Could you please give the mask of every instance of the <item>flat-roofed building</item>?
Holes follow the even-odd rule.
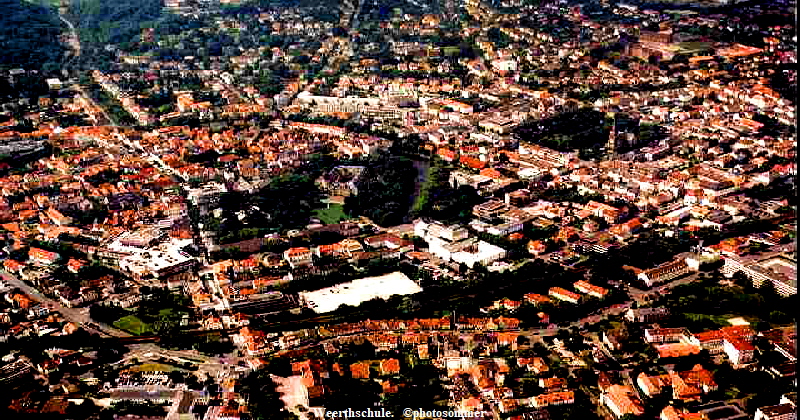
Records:
[[[300,300],[316,313],[325,313],[334,311],[344,304],[356,306],[366,301],[376,298],[386,299],[395,295],[407,295],[421,292],[422,288],[402,273],[396,272],[381,276],[365,278],[310,292],[300,292]]]

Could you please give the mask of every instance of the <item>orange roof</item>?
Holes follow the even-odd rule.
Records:
[[[566,298],[572,300],[580,300],[580,295],[559,287],[553,287],[549,289],[549,294],[557,297],[561,297]]]
[[[309,248],[303,247],[295,247],[287,250],[286,253],[287,256],[294,256],[306,254],[310,252]]]
[[[218,158],[218,161],[225,163],[234,161],[238,159],[239,158],[237,155],[233,154],[226,154],[228,155],[224,155]]]
[[[533,398],[534,407],[535,406],[541,407],[574,400],[574,391],[559,391],[538,395]]]
[[[368,379],[370,375],[369,366],[367,363],[360,362],[358,363],[354,363],[350,365],[350,369],[352,377],[356,379]]]
[[[11,259],[6,259],[3,264],[5,268],[9,271],[15,272],[20,270],[25,267],[25,265],[15,260]]]
[[[461,156],[459,160],[461,163],[473,169],[481,169],[485,167],[486,166],[486,162],[484,162],[478,159],[469,157],[470,156]]]
[[[38,248],[31,247],[29,251],[29,258],[50,261],[56,260],[58,258],[58,254],[54,252],[48,251]]]
[[[618,408],[622,414],[627,414],[640,415],[644,414],[644,409],[639,399],[635,395],[633,389],[628,386],[618,385],[615,384],[610,386],[607,391],[607,396]]]
[[[696,340],[701,343],[706,343],[712,341],[718,340],[722,340],[724,336],[722,332],[718,330],[708,331],[697,333],[692,334]]]
[[[381,371],[384,373],[399,373],[400,369],[400,365],[398,359],[386,359],[381,361],[380,364]]]
[[[730,337],[726,337],[726,341],[738,351],[752,351],[756,349],[751,342],[738,338]]]
[[[85,266],[86,262],[74,259],[75,258],[70,258],[67,264],[69,268],[76,271]]]
[[[502,178],[502,174],[498,171],[496,169],[490,168],[485,168],[480,171],[480,175],[486,176],[493,179],[497,179]]]
[[[578,290],[585,293],[592,294],[597,294],[602,296],[606,295],[608,291],[604,288],[599,286],[594,285],[588,282],[583,280],[579,280],[574,283],[574,287]]]
[[[707,61],[712,60],[715,58],[712,56],[697,56],[689,58],[690,63],[694,63],[702,61]]]
[[[20,227],[18,223],[7,223],[0,225],[0,227],[1,227],[11,232],[18,232],[20,231]]]
[[[448,149],[440,148],[437,153],[439,155],[448,159],[454,159],[456,156],[456,152],[453,151]]]
[[[545,303],[550,302],[550,298],[544,295],[533,293],[529,293],[524,295],[524,297],[528,302],[535,303]]]
[[[698,354],[701,350],[700,346],[695,345],[687,343],[673,343],[669,344],[656,345],[656,349],[659,353],[659,357],[665,358],[674,357],[684,357],[689,355]]]

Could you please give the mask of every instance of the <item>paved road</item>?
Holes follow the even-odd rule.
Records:
[[[90,331],[96,331],[110,336],[119,337],[129,337],[132,335],[101,323],[95,323],[99,328],[91,328],[86,325],[94,322],[89,315],[88,308],[69,308],[54,300],[42,294],[36,289],[30,286],[21,280],[3,270],[0,270],[0,276],[13,288],[18,288],[35,300],[49,306],[55,311],[59,312],[67,321],[79,323],[86,329]]]

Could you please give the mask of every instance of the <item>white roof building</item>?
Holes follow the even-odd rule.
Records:
[[[410,295],[422,291],[421,287],[401,272],[394,272],[381,276],[365,278],[310,292],[302,292],[298,295],[306,305],[316,313],[325,313],[334,311],[344,304],[355,306],[375,298],[387,299],[395,295]]]

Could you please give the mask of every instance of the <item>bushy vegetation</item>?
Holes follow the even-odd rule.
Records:
[[[162,3],[158,0],[138,0],[121,3],[117,2],[109,2],[98,0],[73,0],[70,8],[71,16],[78,18],[76,23],[82,43],[84,42],[99,44],[118,43],[130,41],[134,38],[138,39],[142,29],[155,26],[155,22],[161,15]]]
[[[415,216],[429,218],[446,223],[461,223],[469,221],[472,217],[472,207],[485,201],[480,197],[475,189],[469,186],[454,186],[450,184],[449,178],[453,167],[440,160],[432,160],[428,178],[421,187],[421,191],[413,208]]]
[[[305,174],[287,174],[272,179],[269,184],[252,196],[238,192],[228,192],[221,197],[220,204],[221,214],[218,218],[210,215],[200,222],[204,224],[204,230],[216,232],[218,243],[226,244],[259,237],[269,232],[299,229],[307,225],[315,209],[319,209],[321,196],[312,176]]]
[[[352,216],[361,215],[368,217],[380,226],[393,226],[406,221],[411,198],[414,191],[414,181],[417,175],[417,171],[412,160],[402,157],[397,157],[384,154],[374,158],[369,162],[357,185],[359,195],[348,197],[345,202],[345,211]]]
[[[545,120],[526,123],[518,127],[515,131],[522,141],[534,143],[557,150],[570,152],[576,149],[588,149],[602,147],[607,141],[610,128],[610,123],[601,112],[590,109],[582,109],[575,112],[566,112]]]
[[[281,399],[281,395],[276,389],[276,384],[269,375],[276,369],[271,368],[271,364],[266,367],[252,372],[242,381],[242,388],[241,392],[247,395],[258,396],[258,398],[250,398],[248,402],[248,408],[250,415],[253,420],[281,420],[296,419],[297,417],[285,410],[284,403]],[[290,376],[291,372],[290,366],[278,370],[286,376]]]
[[[669,295],[662,297],[656,304],[668,307],[676,317],[672,322],[679,323],[683,326],[694,325],[702,329],[716,327],[724,317],[737,315],[762,321],[755,326],[767,328],[771,325],[784,324],[793,322],[793,315],[797,297],[783,297],[778,294],[771,283],[765,282],[760,288],[755,288],[749,280],[741,275],[737,275],[735,287],[720,286],[718,282],[721,277],[717,274],[708,278],[701,278],[702,281],[676,286]]]

